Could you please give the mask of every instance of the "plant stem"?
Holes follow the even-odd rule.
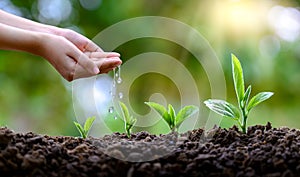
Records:
[[[242,126],[241,124],[242,131],[243,133],[247,133],[247,115],[245,109],[246,108],[242,108]]]
[[[173,126],[175,127],[171,128],[171,132],[174,133],[172,132],[177,132],[178,131],[177,127]]]
[[[127,137],[130,138],[131,136],[131,134],[129,130],[127,130]]]

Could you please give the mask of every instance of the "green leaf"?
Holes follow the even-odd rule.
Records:
[[[242,108],[245,108],[247,106],[251,92],[251,86],[250,84],[246,90],[245,95],[244,95],[242,103],[243,103],[242,106]]]
[[[132,130],[131,129],[133,126],[133,124],[127,123],[126,124],[126,131]]]
[[[132,126],[136,123],[137,119],[132,117],[131,118],[130,124],[132,125]]]
[[[163,119],[167,122],[170,127],[172,126],[172,122],[171,118],[168,113],[165,107],[157,103],[153,102],[145,102],[145,104],[146,104],[150,107],[152,108],[161,115]]]
[[[82,138],[86,138],[86,136],[85,132],[83,128],[79,123],[74,121],[74,123],[76,127],[81,135]]]
[[[185,119],[189,117],[195,113],[199,110],[198,107],[191,105],[187,106],[186,106],[179,111],[175,119],[175,127],[177,127],[178,128]]]
[[[133,125],[125,123],[125,127],[126,133],[128,138],[130,138],[131,134],[131,129]]]
[[[171,130],[173,128],[175,124],[175,117],[176,117],[174,109],[172,105],[170,103],[168,106],[168,113],[171,120],[171,124],[172,126]]]
[[[207,107],[213,111],[223,116],[226,116],[235,119],[239,118],[240,116],[238,108],[237,108],[233,105],[223,100],[211,99],[209,99],[204,102]]]
[[[237,57],[233,54],[231,54],[232,60],[232,72],[233,76],[234,86],[238,100],[238,101],[241,106],[242,101],[244,97],[244,81],[242,68],[240,63]]]
[[[90,117],[88,118],[87,119],[84,125],[84,130],[86,133],[87,135],[95,119],[95,117]]]
[[[132,117],[131,115],[130,120],[130,122],[126,122],[125,124],[125,128],[128,138],[130,138],[131,134],[131,130],[135,123],[136,123],[137,119]]]
[[[125,123],[129,123],[131,119],[130,116],[129,112],[127,107],[123,102],[119,101],[119,104],[121,108],[124,118]]]
[[[262,102],[270,98],[273,94],[273,92],[263,92],[259,93],[252,98],[249,102],[248,106],[247,107],[247,111],[249,112],[252,108],[256,106]]]
[[[134,125],[136,123],[137,119],[130,115],[127,107],[123,102],[119,101],[119,104],[121,108],[123,114],[125,125],[125,129],[128,137],[132,136],[131,135],[131,129]]]

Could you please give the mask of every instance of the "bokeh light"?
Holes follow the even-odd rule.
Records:
[[[60,1],[62,0],[50,0],[52,1],[46,0],[39,0],[38,3],[39,16],[38,17],[39,21],[53,25],[57,25],[66,20],[69,18],[72,12],[72,5],[70,1],[68,0]]]
[[[125,1],[113,0],[82,0],[78,1],[70,0],[33,0],[29,1],[11,0],[0,0],[0,8],[10,13],[25,17],[39,22],[72,29],[92,39],[97,34],[107,27],[126,19],[142,16],[163,16],[176,19],[190,25],[205,37],[215,51],[217,56],[221,61],[226,79],[227,95],[228,101],[235,102],[231,74],[230,53],[235,53],[241,61],[243,66],[247,85],[251,84],[255,93],[265,90],[276,92],[272,98],[252,112],[249,119],[249,125],[258,124],[265,124],[270,120],[274,126],[286,126],[300,128],[300,123],[298,119],[300,103],[300,41],[300,0],[287,0],[283,1],[273,0],[197,0],[183,1],[177,0],[167,1],[129,0]],[[72,84],[64,81],[58,73],[43,59],[29,54],[12,51],[0,51],[0,123],[18,131],[34,131],[38,133],[76,135],[76,129],[73,125],[76,116],[73,107],[71,89]],[[131,40],[118,47],[116,51],[121,53],[124,64],[134,56],[148,52],[160,52],[177,59],[193,73],[193,77],[199,84],[199,94],[203,100],[210,98],[211,90],[206,72],[195,61],[195,57],[181,46],[177,45],[170,41],[148,39]],[[149,94],[146,83],[153,83],[153,77],[145,77],[134,82],[131,93],[139,90],[139,96],[132,94],[136,101],[131,102],[134,111],[141,113],[148,112],[142,102],[145,97],[165,102],[159,94]],[[172,101],[177,102],[176,90],[172,88],[166,79],[157,79],[155,89],[169,89],[164,98],[173,98]],[[95,94],[100,104],[106,104],[102,90],[107,83],[103,83]],[[122,122],[117,123],[112,116],[106,123],[113,126],[111,130],[118,130],[118,126],[122,126]],[[89,105],[89,98],[83,95],[78,106],[83,107]],[[215,115],[217,121],[222,120],[222,126],[229,127],[233,123]],[[142,66],[134,66],[131,70],[121,74],[129,76]],[[93,108],[80,117],[85,118],[94,114],[97,109]],[[108,44],[114,41],[107,35],[103,43]],[[91,93],[92,88],[88,86],[82,92]],[[208,109],[201,110],[204,115],[210,114]],[[149,31],[149,27],[145,24],[142,31]],[[160,32],[170,33],[162,29]],[[178,31],[178,35],[185,35]],[[190,39],[185,42],[189,45]],[[107,50],[104,44],[102,49]],[[125,98],[131,95],[124,95]]]
[[[292,42],[298,39],[299,38],[300,30],[300,11],[297,9],[292,7],[274,6],[270,11],[268,17],[269,22],[271,26],[274,30],[277,35],[282,39],[287,41]]]

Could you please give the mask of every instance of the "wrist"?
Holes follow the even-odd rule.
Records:
[[[44,55],[45,53],[46,48],[47,50],[47,42],[49,38],[49,37],[51,34],[40,32],[35,32],[37,33],[33,33],[33,37],[31,38],[35,41],[32,42],[28,52],[32,53],[39,56],[46,58]]]
[[[55,27],[55,26],[40,24],[42,25],[38,27],[36,31],[39,32],[50,34],[54,35],[58,35],[61,34],[61,28]]]

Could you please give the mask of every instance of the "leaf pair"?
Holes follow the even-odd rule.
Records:
[[[223,100],[211,99],[207,100],[204,102],[207,107],[213,111],[223,116],[229,117],[232,118],[237,121],[241,127],[243,132],[246,133],[246,128],[247,118],[250,111],[253,108],[262,102],[266,100],[272,96],[274,94],[271,92],[263,92],[259,93],[249,100],[251,92],[251,85],[245,90],[243,72],[242,67],[238,59],[235,55],[231,54],[232,60],[232,72],[235,90],[239,107],[239,108],[236,107],[230,103],[227,102]],[[242,118],[242,122],[240,121]]]
[[[235,91],[237,96],[239,105],[242,109],[246,108],[247,112],[248,112],[254,107],[271,97],[274,94],[271,92],[263,92],[256,94],[249,102],[249,98],[251,93],[251,86],[250,84],[246,91],[244,91],[244,82],[243,71],[240,63],[237,57],[233,54],[231,55],[232,59],[232,68],[234,84]]]
[[[172,105],[170,103],[168,106],[168,110],[163,106],[157,103],[153,102],[145,102],[148,106],[152,108],[162,116],[162,117],[167,123],[172,131],[173,131],[177,130],[184,120],[192,115],[198,111],[198,109],[196,106],[190,105],[191,106],[186,106],[179,111],[177,115],[176,114],[174,109]]]
[[[128,138],[130,138],[131,134],[131,131],[133,127],[137,120],[137,119],[130,115],[127,107],[123,102],[119,102],[119,104],[121,108],[123,115],[125,123],[125,127],[126,133]]]
[[[87,138],[88,134],[95,119],[95,117],[89,117],[85,122],[83,128],[79,123],[74,121],[74,123],[76,127],[80,133],[82,138]]]

